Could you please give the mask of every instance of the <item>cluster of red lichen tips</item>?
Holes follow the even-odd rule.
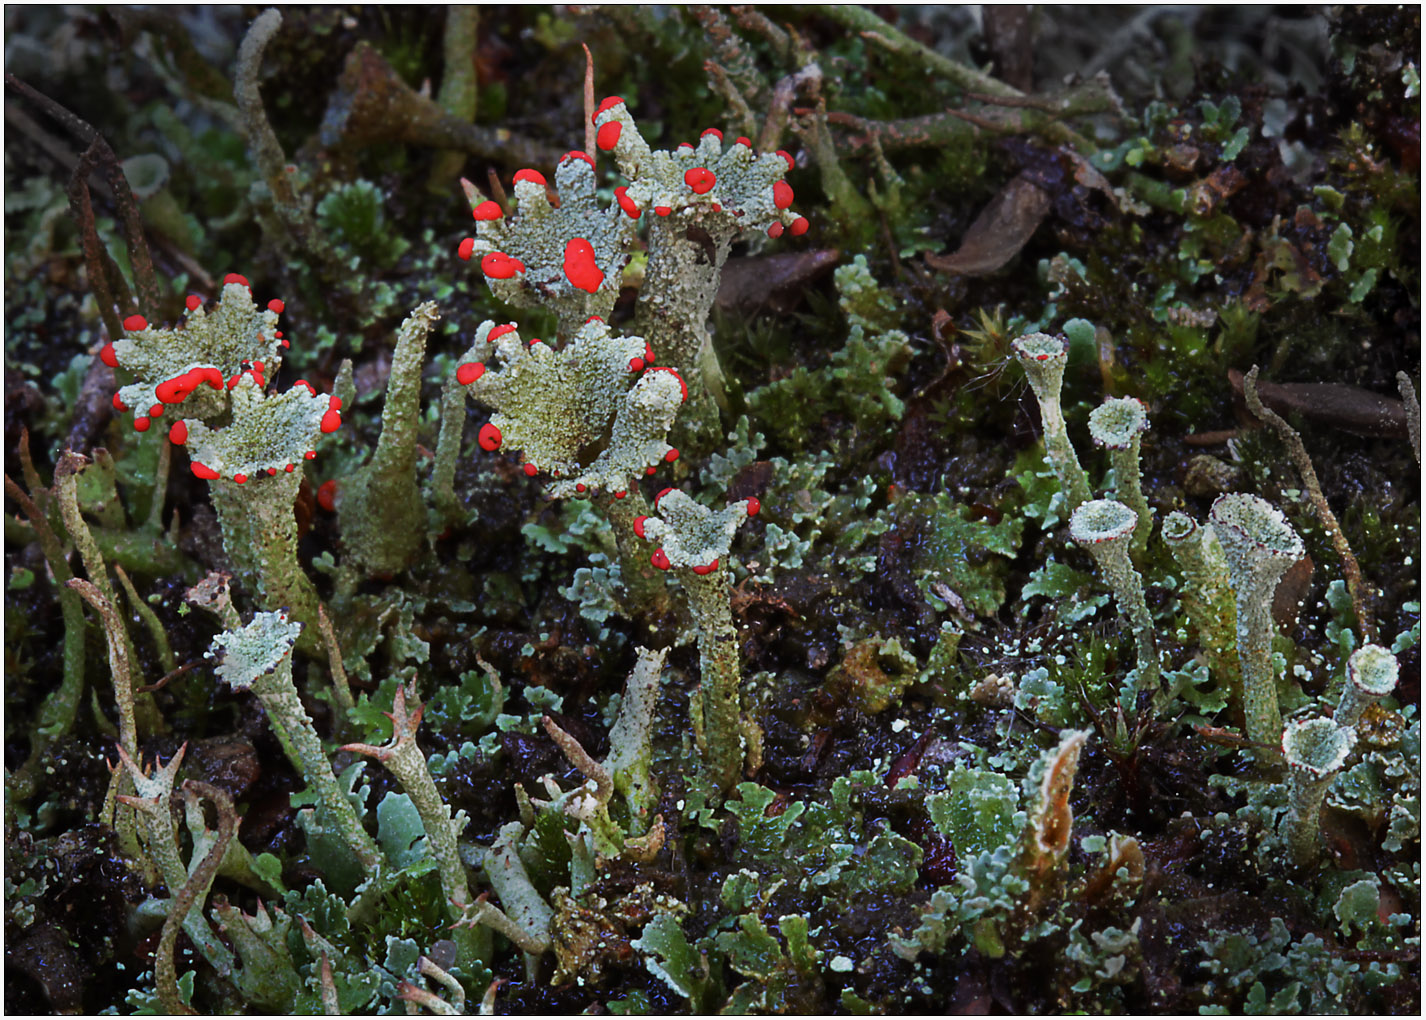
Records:
[[[727,214],[743,228],[764,229],[769,237],[805,234],[809,225],[807,219],[790,211],[795,194],[782,175],[794,168],[794,158],[785,151],[758,154],[747,137],[739,137],[726,147],[722,131],[711,127],[701,133],[698,144],[682,143],[671,152],[652,152],[639,134],[621,97],[613,96],[601,102],[593,115],[596,150],[613,154],[631,181],[614,189],[615,203],[630,220],[638,220],[647,207],[661,218],[683,211]],[[524,276],[528,268],[522,258],[508,252],[496,233],[481,232],[482,242],[471,236],[460,240],[456,254],[465,262],[484,250],[478,262],[487,280],[504,281]],[[595,246],[587,236],[572,236],[564,243],[563,277],[572,287],[593,294],[605,283],[606,272],[597,264]],[[479,198],[472,185],[467,184],[474,219],[482,232],[505,223],[506,211],[498,201]],[[543,203],[548,183],[541,172],[527,168],[516,172],[514,179],[517,201],[524,185],[525,195]],[[560,159],[561,173],[571,164],[584,163],[592,177],[594,154],[574,150]]]
[[[650,557],[650,564],[661,570],[668,570],[675,566],[688,567],[695,575],[705,576],[719,569],[721,558],[715,551],[720,546],[725,553],[733,531],[741,521],[759,514],[761,502],[755,497],[731,504],[721,512],[712,511],[697,504],[677,489],[665,488],[653,500],[653,510],[664,514],[665,519],[652,518],[647,515],[636,516],[632,529],[640,539],[659,543]],[[670,508],[660,506],[669,494],[677,494],[680,506]],[[690,541],[704,551],[687,548]],[[675,548],[674,558],[670,557],[668,549]]]
[[[109,341],[98,354],[104,365],[131,371],[137,379],[114,394],[113,405],[117,411],[128,411],[123,393],[152,394],[156,401],[133,419],[134,430],[147,433],[154,419],[181,405],[199,390],[215,395],[203,403],[185,408],[191,416],[172,422],[166,436],[173,445],[187,445],[193,430],[212,432],[203,421],[229,408],[232,390],[244,384],[260,394],[266,390],[269,363],[252,355],[261,350],[272,353],[290,346],[280,330],[271,329],[286,308],[280,299],[269,300],[263,313],[251,305],[251,285],[243,275],[229,272],[221,282],[225,289],[235,284],[245,289],[249,304],[231,310],[240,324],[255,331],[249,338],[240,333],[239,347],[249,352],[241,355],[232,352],[232,318],[224,320],[220,301],[216,320],[204,316],[204,298],[190,293],[184,301],[186,321],[173,330],[151,327],[143,315],[130,315],[123,320],[124,335],[118,345]],[[325,434],[341,427],[340,399],[332,395],[320,419],[319,430]],[[199,479],[215,480],[223,476],[219,471],[195,458],[190,468]],[[248,481],[248,474],[238,470],[230,476],[238,485]],[[315,387],[301,379],[295,385],[316,396]],[[209,358],[222,362],[227,356],[233,360],[225,366],[203,362]],[[267,475],[279,474],[278,466],[263,467]],[[297,465],[287,462],[281,469],[292,473]],[[187,361],[189,366],[179,371],[171,366]],[[306,451],[307,460],[315,456],[315,451]]]
[[[524,344],[514,323],[483,327],[470,351],[456,364],[456,382],[468,388],[471,397],[496,409],[493,418],[478,429],[477,444],[489,454],[509,448],[511,435],[526,458],[521,466],[527,477],[548,473],[556,497],[591,496],[606,486],[615,499],[627,498],[628,482],[615,483],[638,473],[653,475],[660,464],[676,462],[680,453],[662,441],[663,431],[634,432],[632,442],[617,448],[608,444],[592,464],[581,459],[580,451],[595,443],[598,430],[611,428],[627,414],[635,414],[635,394],[648,389],[650,377],[671,378],[677,389],[659,383],[671,422],[672,408],[688,400],[687,385],[675,369],[655,364],[656,354],[643,338],[611,334],[600,316],[591,316],[569,345],[557,351],[535,338]],[[576,424],[575,412],[560,396],[571,385],[588,394],[602,393],[595,405],[578,412],[593,426]],[[497,353],[504,365],[490,372],[484,359]],[[632,386],[617,382],[618,374],[636,377]],[[574,381],[581,374],[590,376],[584,383]]]

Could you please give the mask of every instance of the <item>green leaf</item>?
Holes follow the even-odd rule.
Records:
[[[1039,595],[1058,599],[1072,596],[1092,580],[1092,576],[1051,559],[1033,572],[1021,592],[1022,600]]]
[[[929,814],[938,831],[951,841],[958,857],[964,858],[1010,844],[1018,837],[1019,827],[1016,816],[1020,801],[1016,784],[1005,775],[976,769],[957,769],[947,776],[945,792],[928,795],[925,802]]]
[[[661,913],[654,916],[645,926],[640,938],[630,943],[634,948],[645,954],[644,961],[650,972],[665,982],[673,991],[691,1001],[699,994],[707,979],[707,962],[688,942],[676,918],[672,914]]]
[[[750,781],[737,786],[738,800],[727,802],[726,809],[737,818],[740,841],[744,850],[757,858],[768,858],[780,855],[792,826],[806,810],[807,805],[799,801],[792,802],[779,814],[769,817],[764,813],[776,797],[775,792]]]
[[[426,831],[419,813],[408,795],[389,791],[377,806],[378,832],[377,841],[387,858],[395,868],[404,869],[425,862],[435,865],[426,845]]]

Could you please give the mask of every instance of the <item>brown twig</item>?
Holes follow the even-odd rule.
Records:
[[[175,952],[178,933],[197,899],[211,886],[228,846],[236,833],[239,822],[230,794],[218,787],[198,780],[186,780],[183,785],[185,797],[196,795],[204,797],[213,803],[218,813],[218,835],[201,861],[171,900],[155,955],[155,983],[158,996],[165,1011],[171,1014],[194,1015],[195,1011],[182,1001],[177,985]]]
[[[1331,539],[1340,560],[1363,642],[1376,642],[1376,630],[1367,605],[1359,565],[1343,532],[1323,493],[1311,459],[1299,435],[1283,418],[1264,406],[1257,391],[1258,365],[1243,377],[1243,391],[1246,404],[1254,415],[1272,428],[1284,443],[1300,475],[1318,516]]]
[[[592,161],[596,158],[596,130],[594,125],[595,105],[594,78],[594,65],[592,55],[587,44],[580,42],[586,57],[586,66],[584,80],[584,107],[585,151]]]
[[[203,659],[193,659],[173,669],[156,682],[137,689],[136,694],[152,693],[164,688],[167,684],[195,668],[202,663]]]

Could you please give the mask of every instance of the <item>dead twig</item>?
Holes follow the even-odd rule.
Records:
[[[1313,464],[1298,433],[1281,417],[1263,405],[1257,390],[1258,366],[1255,365],[1243,378],[1244,398],[1250,411],[1275,431],[1286,446],[1317,514],[1331,539],[1340,560],[1363,642],[1370,643],[1376,642],[1376,630],[1367,605],[1359,565],[1343,532],[1323,493]]]

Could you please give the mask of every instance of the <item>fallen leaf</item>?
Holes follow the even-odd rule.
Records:
[[[1050,195],[1022,174],[1010,181],[985,207],[963,237],[960,249],[948,256],[926,255],[925,262],[935,270],[969,276],[987,275],[1007,264],[1025,245],[1043,220],[1050,206]]]

